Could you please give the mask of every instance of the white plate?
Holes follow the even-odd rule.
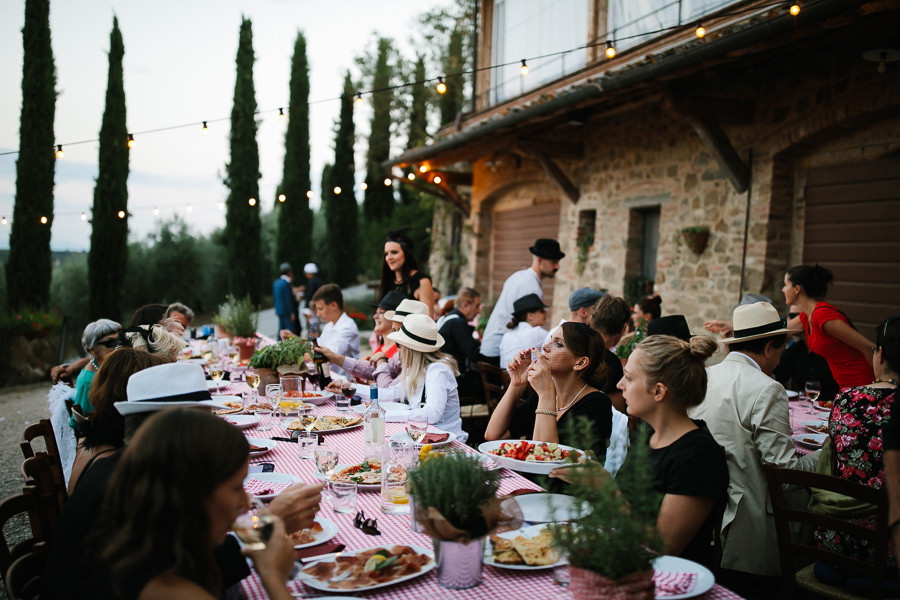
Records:
[[[522,440],[498,440],[482,443],[478,448],[479,452],[487,455],[501,466],[515,471],[534,474],[548,475],[554,468],[566,463],[563,461],[523,461],[495,455],[490,453],[490,451],[500,447],[503,443],[515,444],[521,442]],[[559,447],[564,450],[575,450],[575,448],[560,444]],[[531,440],[523,440],[531,443],[544,443]],[[579,455],[583,455],[583,452],[579,450]]]
[[[804,421],[802,424],[804,428],[813,433],[819,434],[824,432],[815,429],[816,426],[825,426],[827,431],[828,423],[827,421],[816,420],[814,421]]]
[[[795,400],[799,399],[800,394],[796,391],[790,390],[786,390],[786,392],[788,399],[792,401]]]
[[[553,568],[567,564],[566,559],[561,556],[554,564],[547,565],[507,564],[495,562],[493,558],[493,546],[489,538],[485,544],[484,563],[494,567],[512,570],[532,571]],[[521,535],[525,537],[530,538],[537,536],[546,525],[534,525],[511,531],[498,534],[498,538],[513,539]]]
[[[498,470],[502,468],[493,458],[487,455],[478,453],[467,453],[466,456],[471,456],[475,457],[481,461],[483,466],[487,470]]]
[[[263,455],[267,453],[276,447],[277,442],[273,440],[264,438],[246,438],[248,443],[257,446],[266,448],[265,449],[257,452],[252,451],[248,454],[251,458]]]
[[[304,565],[303,569],[297,577],[297,580],[312,588],[323,591],[359,592],[382,588],[413,579],[425,574],[432,570],[435,565],[432,549],[412,545],[410,548],[417,553],[428,556],[429,560],[418,572],[383,583],[349,589],[333,587],[329,587],[327,583],[317,579],[305,572],[309,565],[323,561],[315,561]],[[394,544],[387,544],[378,546],[372,546],[354,551],[343,551],[342,556],[352,556],[363,551],[380,548],[392,548]],[[334,562],[334,557],[322,559],[327,562]]]
[[[542,523],[566,521],[579,516],[577,501],[574,497],[562,494],[543,493],[521,495],[516,497],[525,521],[531,523]]]
[[[430,433],[434,433],[441,434],[446,433],[450,435],[445,441],[431,444],[434,447],[439,447],[448,445],[457,439],[457,437],[454,433],[441,430],[431,427],[426,430]],[[396,442],[412,443],[412,440],[405,429],[390,436],[390,440]],[[417,444],[417,446],[421,446],[421,444]]]
[[[322,527],[322,531],[314,534],[314,541],[304,544],[293,545],[295,549],[301,549],[318,545],[329,541],[337,534],[338,530],[337,524],[330,520],[319,515],[315,519]]]
[[[300,477],[285,473],[269,472],[271,473],[256,473],[248,475],[244,481],[245,483],[251,480],[257,480],[266,483],[288,483],[293,484],[301,481]],[[265,494],[261,495],[253,495],[257,498],[264,500],[272,500],[277,494]],[[282,490],[277,493],[281,493]]]
[[[321,405],[325,403],[335,395],[329,391],[319,391],[315,392],[306,392],[316,394],[315,396],[301,398],[302,401],[309,404],[317,405]]]
[[[804,446],[811,448],[820,449],[828,437],[828,434],[816,433],[805,433],[801,434],[797,434],[792,436],[795,442]],[[809,439],[816,440],[818,443],[812,443],[805,440]]]
[[[352,425],[340,428],[324,430],[315,430],[314,433],[321,434],[327,434],[341,432],[360,427],[364,425],[365,421],[364,420]],[[298,420],[297,418],[289,418],[285,417],[281,419],[283,425],[287,430],[287,426],[291,423]],[[345,415],[339,415],[342,416],[347,416]]]
[[[657,595],[656,598],[664,598],[667,600],[676,600],[696,597],[701,595],[711,589],[715,582],[715,578],[711,571],[702,565],[692,561],[678,557],[664,555],[653,560],[654,571],[659,572],[697,573],[697,576],[693,589],[685,594],[664,595],[664,596]]]
[[[817,411],[829,413],[832,412],[833,406],[832,404],[832,407],[825,407],[820,405],[818,401],[812,403],[812,408]]]
[[[356,484],[359,491],[381,491],[381,483],[380,482],[376,484]],[[317,469],[312,473],[318,479],[329,482],[333,480],[328,479],[321,473]],[[361,463],[354,463],[354,465],[346,464],[339,464],[335,469],[335,473],[339,473],[342,469]]]
[[[255,415],[230,414],[222,417],[227,421],[240,429],[244,429],[252,427],[258,424],[259,420],[257,416]]]

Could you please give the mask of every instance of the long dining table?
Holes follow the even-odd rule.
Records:
[[[481,585],[465,590],[449,590],[440,586],[433,572],[392,586],[358,593],[358,597],[391,599],[454,598],[480,600],[533,597],[568,599],[572,597],[568,589],[554,582],[553,569],[528,571],[503,569],[485,565]],[[369,536],[353,526],[353,514],[336,514],[325,492],[319,515],[334,522],[339,529],[332,541],[344,544],[347,552],[380,546],[405,545],[432,548],[431,537],[412,530],[410,515],[387,515],[380,510],[380,493],[359,490],[357,508],[365,512],[366,516],[376,518],[380,536]],[[251,459],[251,463],[274,463],[276,473],[286,473],[297,476],[302,482],[315,483],[322,480],[317,476],[314,459],[300,459],[297,443],[276,441],[273,450]],[[358,464],[364,457],[362,430],[361,426],[353,429],[324,434],[327,442],[338,448],[340,464]],[[515,472],[503,468],[499,495],[530,491],[541,492],[540,486]],[[243,593],[249,600],[261,600],[268,597],[254,572],[242,582]],[[261,431],[255,426],[245,429],[246,436],[256,438],[289,437],[289,432],[276,420],[275,425],[270,431]],[[718,585],[714,587],[697,598],[729,600],[741,597]],[[223,384],[218,394],[242,395],[250,390],[243,382]],[[323,592],[307,587],[299,581],[290,581],[289,585],[293,592],[310,596],[322,596]],[[317,415],[340,415],[332,398],[314,409]],[[387,422],[385,426],[385,438],[404,430],[405,424]],[[451,448],[474,453],[472,448],[458,441],[452,441]]]

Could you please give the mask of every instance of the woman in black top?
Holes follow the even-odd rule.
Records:
[[[423,302],[430,308],[434,306],[434,293],[430,278],[419,270],[418,262],[412,250],[413,244],[411,239],[401,231],[390,231],[384,246],[384,259],[382,267],[381,280],[379,299],[383,298],[389,291],[397,291],[407,298]]]
[[[524,435],[535,441],[561,443],[572,446],[578,445],[573,439],[569,439],[569,427],[574,417],[583,416],[591,421],[594,444],[593,449],[599,460],[603,460],[612,426],[610,400],[602,391],[606,378],[606,369],[603,359],[604,346],[600,335],[583,323],[567,322],[561,325],[543,347],[537,361],[532,362],[529,351],[522,351],[509,364],[510,384],[492,415],[485,434],[485,440],[510,439]],[[530,383],[535,393],[523,403],[518,404]]]

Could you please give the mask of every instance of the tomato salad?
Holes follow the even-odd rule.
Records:
[[[555,443],[532,443],[525,441],[520,441],[514,444],[512,443],[504,443],[494,450],[490,450],[490,453],[495,455],[522,461],[533,462],[561,462],[570,458],[577,459],[579,455],[578,451],[574,450],[565,450],[561,448]]]

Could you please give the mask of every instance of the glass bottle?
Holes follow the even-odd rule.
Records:
[[[380,459],[381,455],[381,449],[384,443],[384,432],[385,412],[378,402],[378,391],[377,384],[373,383],[370,386],[370,402],[365,412],[364,432],[365,456],[368,461],[369,457]]]

